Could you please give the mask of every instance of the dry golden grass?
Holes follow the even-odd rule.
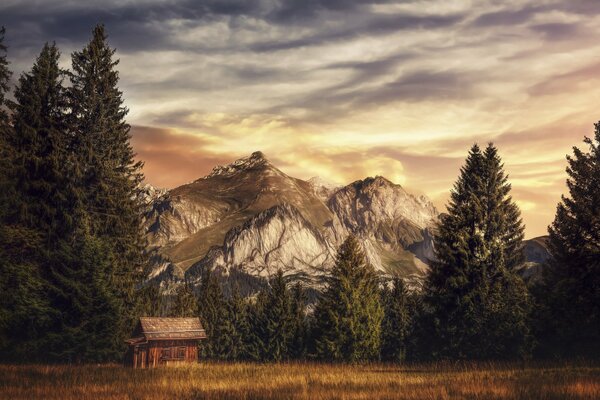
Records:
[[[402,366],[385,364],[353,365],[331,365],[311,363],[271,364],[231,363],[202,363],[197,365],[159,368],[152,370],[134,370],[115,365],[85,366],[0,366],[0,399],[59,399],[63,400],[104,399],[181,399],[185,400],[212,399],[431,399],[600,399],[600,367],[583,364],[541,365],[528,366],[504,364],[441,364]]]

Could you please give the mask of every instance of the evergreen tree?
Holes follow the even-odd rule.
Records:
[[[92,39],[83,50],[72,54],[71,87],[69,91],[69,106],[71,110],[69,124],[73,140],[72,149],[77,156],[80,170],[80,186],[84,191],[82,197],[86,214],[82,216],[89,228],[89,234],[107,243],[114,262],[107,276],[114,296],[120,304],[122,322],[113,334],[122,339],[129,333],[135,321],[135,312],[139,310],[136,289],[141,281],[145,262],[144,251],[145,243],[141,226],[142,204],[139,189],[143,176],[141,172],[142,163],[136,161],[130,142],[130,126],[124,121],[128,110],[124,107],[122,94],[117,85],[119,78],[116,68],[118,61],[114,59],[115,50],[109,47],[104,27],[100,24],[94,28]]]
[[[172,317],[194,317],[198,315],[198,301],[192,290],[186,282],[177,289],[175,299],[171,313],[170,313]]]
[[[249,305],[246,300],[242,297],[237,286],[233,286],[231,298],[227,301],[228,313],[232,327],[231,332],[231,341],[230,339],[231,348],[227,359],[234,360],[257,360],[259,356],[257,349],[254,345],[253,338],[253,326],[250,320]]]
[[[207,268],[202,273],[198,301],[199,316],[206,332],[208,338],[201,343],[201,355],[205,358],[224,359],[228,359],[231,348],[231,336],[233,328],[229,316],[226,300],[217,276],[211,269]]]
[[[72,228],[73,194],[63,167],[69,158],[65,151],[67,137],[64,128],[64,89],[62,85],[63,72],[58,67],[59,52],[55,45],[46,44],[42,50],[31,70],[20,77],[15,93],[16,102],[13,106],[12,124],[8,125],[3,114],[1,123],[0,200],[0,290],[2,298],[0,316],[3,358],[14,357],[25,361],[40,356],[36,349],[42,346],[40,340],[48,330],[56,329],[55,321],[61,310],[50,305],[51,299],[47,297],[48,286],[47,281],[65,261],[66,255],[61,252]],[[7,78],[5,56],[0,63],[0,70],[6,76],[0,77],[1,92],[5,91]]]
[[[8,67],[9,63],[7,59],[7,46],[4,44],[5,28],[0,26],[0,129],[4,129],[8,127],[9,117],[7,112],[8,104],[6,97],[6,95],[9,91],[8,83],[12,74]]]
[[[356,362],[372,360],[376,360],[379,356],[381,329],[383,314],[378,288],[377,278],[373,269],[367,262],[358,242],[353,236],[349,236],[339,249],[336,262],[327,281],[327,287],[317,303],[315,313],[315,329],[316,351],[319,358],[328,360]]]
[[[393,279],[391,288],[384,287],[382,291],[382,302],[384,306],[384,316],[381,331],[381,360],[400,362],[405,361],[407,353],[409,338],[412,328],[412,319],[409,294],[401,278],[397,277]]]
[[[291,318],[291,340],[290,340],[288,353],[291,359],[301,359],[305,357],[307,352],[308,330],[305,306],[307,300],[302,286],[300,282],[298,282],[292,287],[291,300],[291,308],[290,312]]]
[[[113,287],[107,278],[114,267],[115,260],[106,241],[91,235],[82,227],[77,230],[71,247],[64,249],[72,255],[69,262],[61,268],[61,275],[54,287],[60,304],[57,308],[62,311],[60,320],[62,329],[49,340],[49,350],[59,361],[92,362],[121,361],[123,353],[122,338],[114,333],[125,330],[123,318],[123,305],[114,295]]]
[[[264,296],[264,290],[258,293],[255,299],[249,299],[246,305],[246,310],[248,326],[249,330],[246,334],[244,339],[245,345],[244,359],[255,361],[262,361],[264,354],[264,344],[262,336],[262,332]]]
[[[268,285],[259,298],[261,311],[259,321],[257,328],[262,342],[262,359],[276,361],[281,361],[289,358],[289,347],[291,343],[293,332],[293,322],[291,312],[291,296],[282,272],[280,269],[275,276],[270,280]]]
[[[525,286],[515,270],[522,261],[521,244],[524,230],[519,211],[509,194],[510,188],[499,156],[495,147],[491,143],[483,153],[476,144],[472,147],[452,192],[447,214],[442,216],[435,239],[436,247],[436,258],[427,281],[425,291],[425,305],[429,320],[428,330],[432,337],[426,340],[431,344],[431,356],[446,358],[474,358],[479,359],[520,357],[528,354],[529,334],[527,322],[529,310],[529,298]]]
[[[541,339],[544,353],[571,357],[575,356],[596,357],[600,356],[600,123],[595,123],[594,138],[584,138],[584,143],[588,147],[587,152],[576,147],[573,148],[573,156],[567,156],[568,164],[567,168],[569,196],[563,196],[562,201],[558,204],[555,218],[549,229],[549,247],[552,258],[546,269],[543,288],[538,302],[546,317],[546,321]]]

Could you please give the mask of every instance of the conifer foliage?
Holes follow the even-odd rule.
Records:
[[[392,280],[392,288],[384,287],[382,291],[382,303],[384,307],[384,317],[382,322],[381,335],[381,359],[387,361],[403,362],[406,359],[409,346],[410,336],[412,334],[413,318],[414,311],[411,305],[412,299],[401,278],[397,277]]]
[[[202,272],[199,291],[198,302],[199,317],[205,329],[208,339],[201,343],[201,355],[206,358],[223,359],[229,359],[230,345],[229,344],[232,328],[230,323],[226,300],[217,275],[211,269],[207,269]]]
[[[170,313],[171,317],[194,317],[198,315],[198,305],[197,300],[191,288],[186,281],[177,289],[174,302],[173,307]]]
[[[119,75],[116,69],[119,61],[114,58],[115,50],[109,46],[104,26],[99,25],[94,28],[92,38],[83,50],[72,54],[71,87],[69,91],[70,127],[73,138],[73,150],[78,159],[82,186],[85,190],[83,197],[84,207],[88,214],[90,234],[106,240],[116,261],[110,273],[111,284],[122,307],[123,322],[118,325],[123,329],[120,333],[125,336],[133,326],[135,316],[131,314],[136,308],[135,288],[143,273],[145,242],[141,228],[142,206],[138,190],[143,177],[141,173],[142,163],[134,159],[135,155],[130,143],[130,126],[124,121],[128,111],[123,104],[122,92],[118,88]]]
[[[289,358],[291,342],[293,338],[294,321],[292,315],[292,302],[291,293],[285,280],[282,272],[280,269],[275,276],[271,279],[265,290],[260,293],[258,301],[258,309],[259,317],[256,322],[257,333],[260,339],[262,358],[267,360],[280,361]]]
[[[491,143],[483,153],[476,144],[472,147],[452,192],[447,214],[442,216],[436,237],[436,260],[433,264],[425,289],[425,304],[428,308],[429,324],[425,332],[433,336],[428,341],[432,346],[430,353],[434,358],[462,358],[481,359],[514,358],[526,355],[529,349],[529,332],[527,322],[529,310],[529,298],[526,288],[515,270],[522,260],[521,244],[524,230],[518,208],[510,196],[510,185],[495,147]]]
[[[552,258],[546,270],[544,287],[539,302],[544,309],[547,319],[541,338],[545,352],[565,356],[600,356],[600,122],[595,124],[594,137],[583,139],[588,151],[573,147],[573,156],[567,156],[568,164],[567,168],[569,196],[563,196],[557,207],[555,219],[549,229],[550,238],[549,245]]]
[[[381,324],[383,317],[383,310],[380,300],[377,278],[373,269],[367,262],[361,246],[354,236],[349,236],[339,249],[335,265],[327,279],[327,287],[316,305],[315,314],[315,347],[318,358],[337,361],[359,362],[379,359]]]
[[[123,119],[126,113],[117,85],[118,77],[113,59],[114,51],[107,46],[103,26],[94,29],[94,38],[84,50],[73,54],[73,73],[59,69],[59,49],[53,44],[46,44],[29,72],[21,75],[14,93],[15,101],[9,108],[11,115],[7,119],[5,93],[8,73],[4,45],[0,45],[0,110],[0,149],[2,156],[0,163],[0,310],[0,357],[7,360],[80,362],[121,360],[124,349],[123,340],[130,330],[134,315],[138,309],[135,293],[143,263],[143,246],[137,190],[141,175],[129,143],[128,126]],[[67,90],[63,82],[69,74],[72,86]]]
[[[0,279],[2,302],[2,335],[6,341],[2,351],[5,358],[29,359],[33,351],[41,346],[40,340],[49,329],[56,329],[58,310],[49,308],[51,300],[46,296],[55,272],[68,261],[68,254],[57,250],[64,247],[68,234],[72,228],[68,191],[62,167],[65,156],[64,103],[63,72],[58,68],[59,52],[55,45],[46,43],[30,71],[21,75],[15,93],[15,103],[10,126],[4,125],[2,131],[2,186],[1,195],[2,209],[0,233],[2,268]]]

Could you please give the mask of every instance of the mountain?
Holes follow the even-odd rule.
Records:
[[[338,187],[314,177],[307,181],[288,176],[277,168],[259,151],[225,166],[217,166],[205,177],[166,192],[148,190],[150,199],[145,217],[145,226],[154,262],[151,278],[161,281],[185,277],[192,283],[196,281],[203,269],[209,267],[218,271],[224,276],[236,276],[247,283],[266,277],[281,269],[291,276],[318,285],[324,272],[333,265],[337,248],[351,232],[363,242],[367,256],[376,269],[383,273],[403,276],[418,282],[427,271],[427,259],[432,256],[431,230],[438,214],[432,203],[423,196],[414,196],[401,187],[382,177],[368,178],[354,182],[344,187]]]
[[[434,258],[432,235],[439,213],[427,197],[414,195],[383,177],[369,177],[341,187],[327,183],[318,178],[303,180],[288,176],[277,168],[259,151],[228,165],[215,167],[207,176],[168,191],[155,189],[148,185],[143,188],[142,195],[148,206],[144,218],[152,264],[151,278],[166,287],[183,279],[195,285],[205,268],[211,268],[229,283],[236,282],[241,290],[250,294],[279,269],[291,278],[304,281],[308,287],[317,288],[323,283],[323,276],[335,261],[336,250],[349,234],[354,234],[362,243],[369,261],[380,274],[402,276],[411,287],[418,287],[427,273],[429,261]],[[540,267],[549,257],[544,237],[526,241],[524,249],[527,261],[520,271],[526,279],[539,277]]]

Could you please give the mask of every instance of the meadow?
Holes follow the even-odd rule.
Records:
[[[180,399],[184,400],[217,399],[425,399],[600,399],[600,366],[583,363],[533,365],[486,363],[411,365],[373,364],[363,365],[300,363],[266,364],[238,363],[201,363],[195,365],[166,367],[149,370],[135,370],[116,365],[50,366],[42,365],[0,366],[0,399],[59,399],[63,400],[104,399]]]

